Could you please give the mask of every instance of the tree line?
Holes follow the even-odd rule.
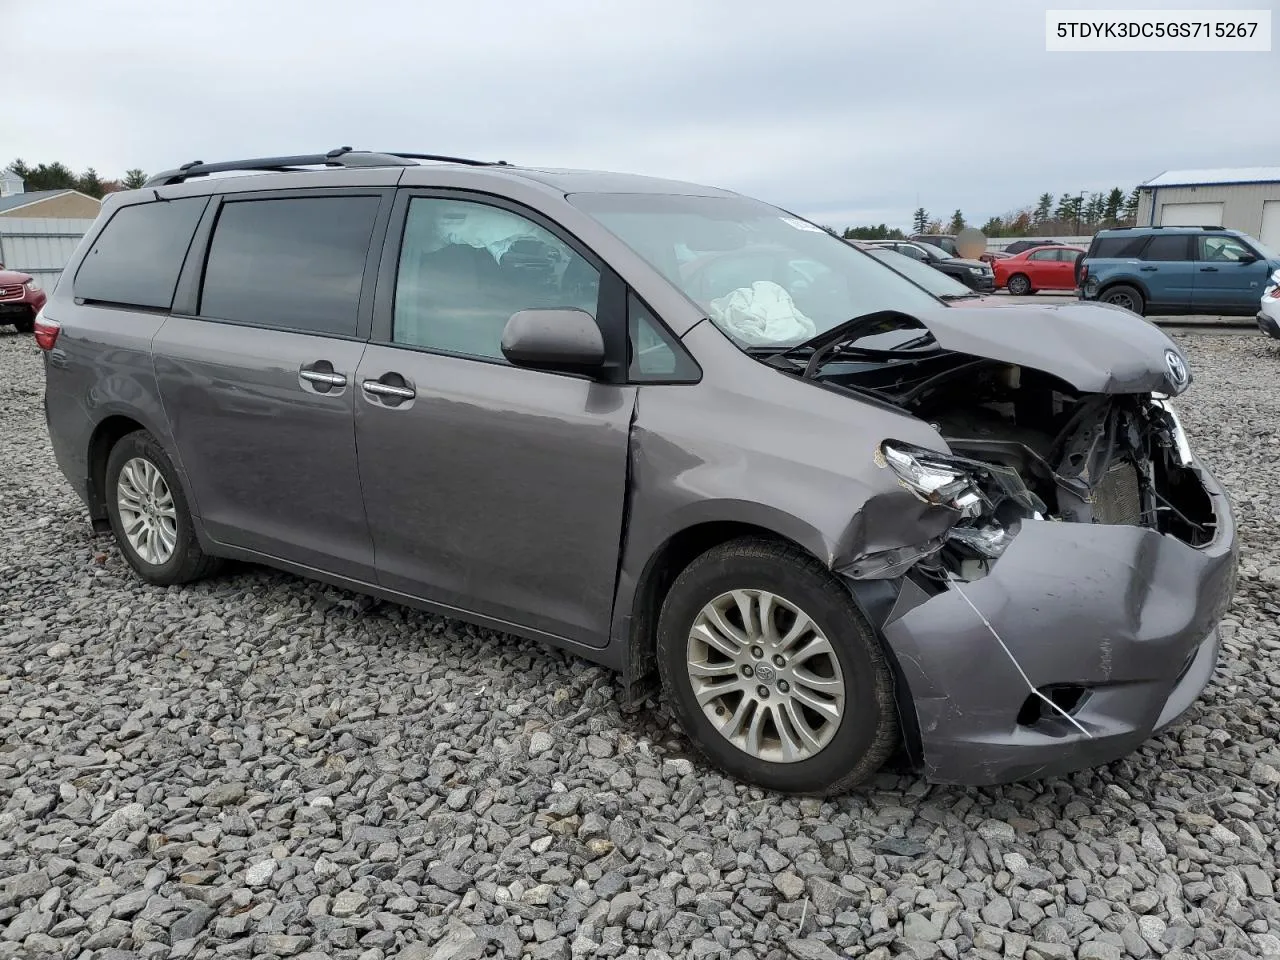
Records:
[[[17,158],[6,168],[24,180],[24,189],[29,192],[48,190],[73,189],[101,200],[107,193],[125,189],[136,189],[145,183],[147,176],[145,172],[136,168],[128,170],[121,179],[103,179],[92,166],[79,175],[62,162],[42,163],[33,166]]]
[[[979,228],[986,237],[1042,237],[1087,235],[1108,227],[1131,225],[1135,224],[1139,198],[1139,187],[1126,194],[1119,186],[1107,192],[1062,193],[1056,202],[1051,192],[1042,193],[1036,203],[988,218]],[[925,234],[956,233],[970,225],[959,208],[947,221],[932,216],[923,206],[913,212],[912,232]],[[847,227],[841,232],[829,227],[829,231],[847,239],[871,240],[880,239],[905,239],[906,235],[901,229],[882,224]]]

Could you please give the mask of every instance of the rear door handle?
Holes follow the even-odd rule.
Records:
[[[1199,269],[1203,272],[1218,272],[1218,268],[1214,267],[1204,267]]]
[[[1143,272],[1154,272],[1158,270],[1158,268],[1154,266],[1143,266],[1138,269]]]
[[[390,384],[375,380],[364,380],[361,388],[367,393],[375,396],[403,400],[413,399],[416,395],[415,390],[409,387]]]

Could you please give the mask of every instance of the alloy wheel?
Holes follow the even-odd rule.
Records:
[[[780,595],[761,590],[741,589],[721,594],[703,607],[694,620],[687,643],[687,670],[696,701],[720,735],[754,758],[780,764],[808,760],[825,748],[838,731],[845,709],[845,683],[836,653],[826,635],[803,610]]]
[[[121,525],[128,544],[143,561],[156,566],[163,565],[173,556],[177,538],[177,512],[172,493],[159,469],[146,458],[136,457],[127,461],[120,470],[117,482],[117,503]]]

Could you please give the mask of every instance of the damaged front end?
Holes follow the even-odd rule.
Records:
[[[1192,455],[1168,395],[1186,386],[1187,378],[1159,373],[1178,370],[1162,344],[1149,377],[1133,362],[1126,384],[1066,377],[1021,363],[938,348],[880,359],[867,355],[828,363],[818,378],[906,411],[929,424],[946,444],[935,451],[886,437],[871,453],[875,463],[922,503],[951,517],[947,529],[900,553],[915,553],[915,562],[895,569],[897,599],[877,623],[898,666],[914,755],[932,781],[983,784],[1065,772],[1123,756],[1187,709],[1207,683],[1219,654],[1216,625],[1233,594],[1237,548],[1229,501],[1217,482]],[[853,580],[885,576],[869,554],[838,571]]]

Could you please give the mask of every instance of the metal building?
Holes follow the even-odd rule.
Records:
[[[1177,226],[1213,225],[1239,230],[1256,238],[1271,249],[1280,249],[1280,167],[1242,168],[1168,171],[1140,185],[1139,204],[1136,221],[1140,225]]]

